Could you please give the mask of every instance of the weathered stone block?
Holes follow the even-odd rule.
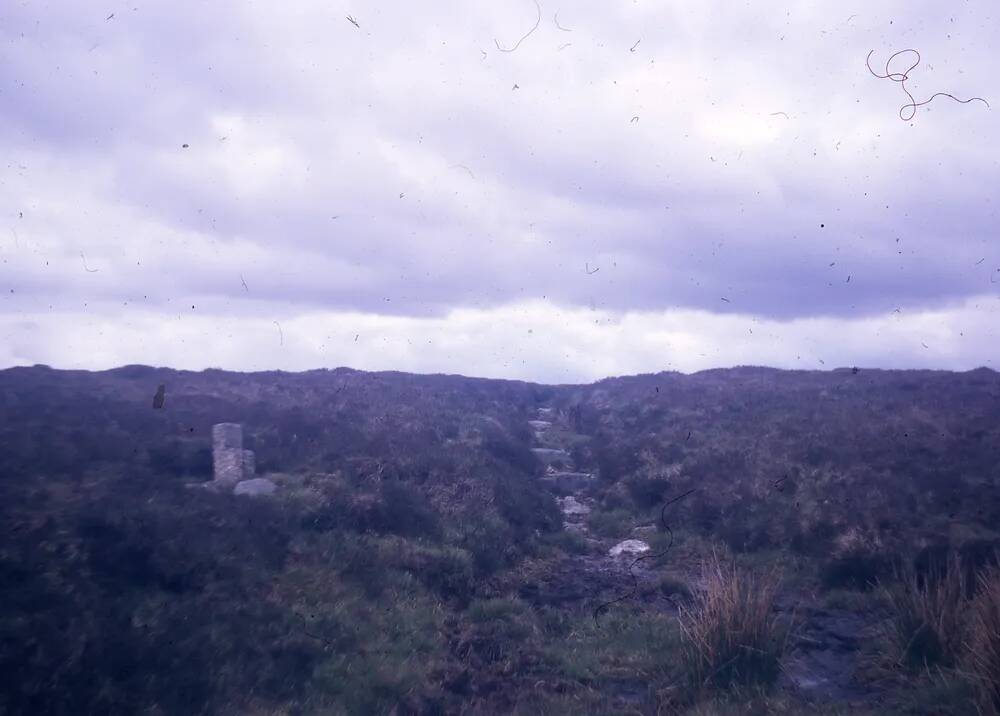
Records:
[[[240,481],[243,477],[243,453],[242,449],[221,448],[216,448],[213,454],[214,468],[214,477],[216,481],[233,482]]]
[[[237,448],[242,449],[243,445],[243,438],[242,425],[238,423],[221,423],[213,426],[213,448]]]
[[[250,479],[255,477],[255,451],[243,449],[243,479]]]
[[[277,485],[273,482],[265,478],[255,478],[253,479],[240,481],[234,488],[234,494],[238,495],[259,496],[264,496],[272,494],[277,490]]]
[[[213,426],[213,459],[214,477],[216,481],[230,482],[234,483],[244,478],[244,451],[242,445],[242,425],[234,423],[221,423]]]

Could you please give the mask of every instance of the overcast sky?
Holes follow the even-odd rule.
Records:
[[[1000,365],[1000,53],[1000,11],[994,2],[735,3],[726,1],[504,2],[265,2],[8,0],[0,8],[0,364],[99,369],[129,363],[242,370],[356,367],[576,382],[620,374],[751,364],[820,369],[838,366],[966,368]],[[923,55],[905,85],[919,103],[936,92],[987,99],[961,104],[943,96],[899,118],[907,98],[899,83],[870,75],[865,55],[881,75],[890,54],[910,47]],[[889,71],[904,73],[917,57],[896,57]]]

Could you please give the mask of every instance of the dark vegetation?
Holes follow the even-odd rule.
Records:
[[[588,525],[596,536],[623,538],[639,525],[656,525],[660,503],[691,488],[697,490],[668,514],[678,543],[657,568],[692,567],[717,550],[744,564],[786,566],[785,589],[821,589],[888,610],[884,639],[901,674],[936,668],[962,672],[962,703],[993,714],[1000,705],[996,560],[1000,508],[1000,375],[985,369],[965,373],[868,371],[786,372],[749,368],[611,379],[588,386],[539,386],[524,383],[346,370],[244,374],[212,370],[196,373],[132,366],[96,374],[35,367],[0,371],[0,675],[0,712],[13,714],[386,713],[663,713],[695,707],[703,688],[737,693],[760,711],[788,712],[757,693],[777,680],[785,625],[773,619],[774,582],[749,579],[746,568],[714,561],[715,590],[696,592],[675,572],[595,625],[577,572],[556,567],[588,556],[589,544],[563,527],[555,501],[541,485],[528,422],[539,405],[552,405],[574,432],[571,454],[577,469],[598,473]],[[211,476],[211,424],[241,421],[259,468],[282,486],[275,498],[249,500],[200,488]],[[647,607],[671,597],[687,616]],[[159,384],[167,385],[163,409],[150,407]],[[526,583],[558,586],[555,595],[525,589]],[[648,537],[656,550],[668,542],[662,531]]]
[[[580,467],[599,471],[608,495],[624,484],[631,505],[639,511],[657,505],[662,496],[700,487],[674,518],[676,525],[719,538],[738,553],[780,549],[821,560],[826,585],[868,589],[878,578],[891,575],[893,556],[914,554],[927,544],[977,552],[980,565],[988,561],[998,543],[996,530],[1000,518],[1000,376],[985,368],[961,374],[929,371],[789,372],[759,368],[705,371],[689,377],[673,373],[610,379],[560,392],[554,403],[572,414],[578,429],[592,436],[589,462]]]

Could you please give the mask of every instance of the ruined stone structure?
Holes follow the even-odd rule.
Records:
[[[253,451],[243,449],[242,425],[235,423],[221,423],[213,426],[213,457],[214,479],[218,482],[233,483],[253,477],[255,470],[255,459]]]

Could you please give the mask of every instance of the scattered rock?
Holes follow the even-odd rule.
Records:
[[[568,491],[578,491],[586,488],[593,484],[594,479],[594,475],[589,473],[571,472],[556,472],[547,473],[543,479],[558,489]]]
[[[544,460],[549,459],[562,459],[569,458],[569,453],[562,449],[552,448],[532,448],[532,452],[536,454],[540,458]]]
[[[573,495],[562,498],[556,498],[564,515],[588,515],[592,510],[586,505],[578,501]]]
[[[277,485],[269,479],[263,478],[255,478],[241,481],[236,484],[233,491],[237,495],[261,496],[273,494],[277,489]]]
[[[633,534],[638,536],[645,535],[651,535],[657,533],[657,527],[653,525],[644,525],[633,528]]]
[[[538,431],[541,431],[550,428],[552,424],[550,421],[540,420],[531,420],[527,422],[531,427]]]
[[[621,542],[610,549],[608,553],[610,557],[617,557],[625,555],[629,556],[643,553],[648,551],[652,548],[646,542],[636,539],[629,539]]]

